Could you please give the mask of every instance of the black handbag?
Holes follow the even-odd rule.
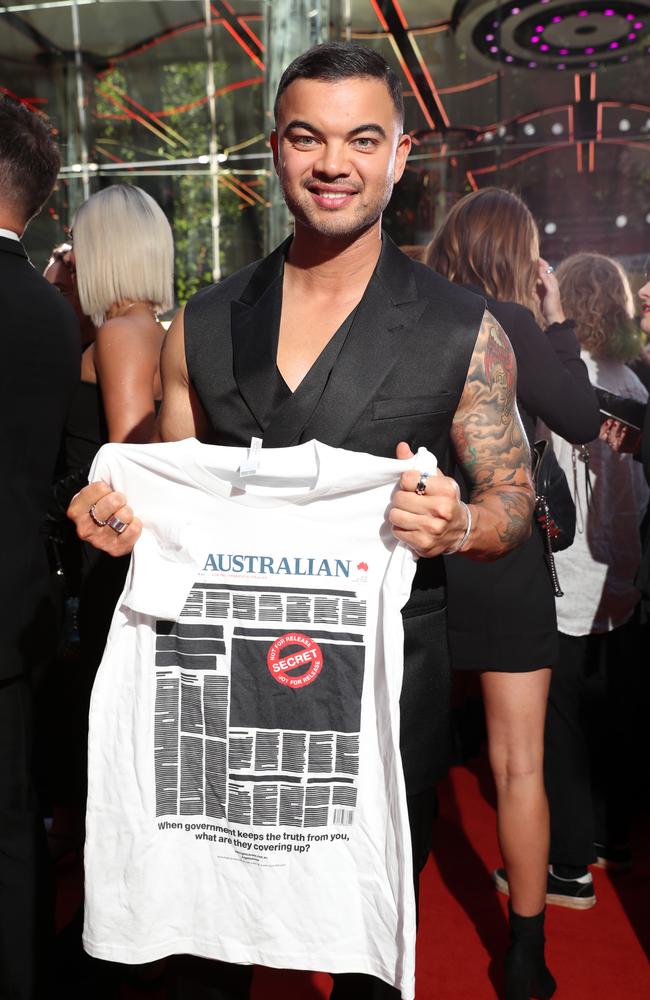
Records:
[[[532,457],[532,476],[536,492],[535,520],[543,535],[546,554],[556,597],[563,596],[556,569],[553,553],[566,549],[573,543],[576,525],[576,510],[567,479],[548,441],[542,438],[534,443]]]

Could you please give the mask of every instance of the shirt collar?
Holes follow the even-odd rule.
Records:
[[[20,242],[20,238],[18,234],[10,230],[5,229],[0,227],[0,237],[3,237],[15,240],[15,241]]]

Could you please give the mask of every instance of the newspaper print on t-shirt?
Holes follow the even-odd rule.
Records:
[[[362,688],[364,679],[367,563],[345,559],[244,554],[210,554],[189,594],[178,621],[157,620],[155,663],[156,685],[154,754],[157,816],[202,816],[242,826],[313,828],[350,825],[354,822],[359,768]]]

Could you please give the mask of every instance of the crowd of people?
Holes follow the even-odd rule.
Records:
[[[0,295],[8,329],[2,439],[7,472],[2,515],[7,544],[1,579],[0,755],[0,1000],[49,997],[58,968],[52,928],[52,854],[84,850],[84,813],[111,846],[116,884],[107,886],[89,863],[84,946],[94,962],[80,962],[69,995],[113,996],[122,962],[141,967],[142,982],[166,982],[169,997],[243,1000],[249,995],[253,963],[265,964],[265,914],[255,916],[257,945],[234,939],[227,925],[207,944],[196,927],[180,935],[164,882],[200,913],[226,885],[219,863],[205,886],[189,869],[163,870],[161,842],[187,819],[218,818],[223,836],[291,837],[356,830],[374,867],[365,873],[353,848],[337,844],[336,864],[349,874],[340,890],[331,871],[331,898],[356,945],[323,960],[334,979],[332,1000],[410,999],[419,875],[430,853],[438,784],[449,763],[452,677],[474,671],[480,680],[503,866],[494,872],[495,889],[508,895],[510,940],[504,963],[504,1000],[553,997],[557,984],[545,958],[546,904],[586,909],[597,903],[590,866],[629,869],[637,712],[643,701],[638,650],[650,607],[650,438],[648,425],[650,274],[638,292],[640,323],[627,276],[617,261],[598,253],[577,253],[554,266],[541,257],[537,224],[520,196],[497,187],[461,196],[419,254],[402,254],[381,228],[381,218],[410,153],[399,82],[380,55],[355,44],[326,42],[294,60],[279,82],[271,144],[275,166],[296,230],[274,253],[195,295],[164,330],[160,317],[173,310],[173,236],[160,206],[138,186],[113,184],[83,202],[42,278],[30,264],[20,239],[51,193],[61,162],[46,120],[5,97],[0,104]],[[328,808],[282,806],[275,824],[255,803],[248,820],[233,772],[208,812],[208,748],[203,791],[188,758],[191,734],[217,737],[224,688],[209,688],[197,654],[225,654],[231,629],[219,592],[232,588],[234,636],[270,636],[292,648],[280,667],[301,688],[320,683],[319,643],[359,642],[366,619],[350,610],[331,633],[337,588],[320,593],[321,617],[290,619],[288,600],[253,619],[250,602],[261,575],[205,577],[237,525],[218,524],[210,555],[195,571],[196,541],[188,542],[188,513],[171,503],[179,475],[191,477],[189,499],[217,475],[225,495],[249,499],[250,538],[257,539],[267,506],[294,498],[296,532],[314,486],[297,488],[282,460],[300,463],[310,441],[365,456],[358,473],[376,484],[388,468],[396,486],[375,531],[384,548],[405,544],[415,556],[404,606],[377,583],[377,636],[402,628],[398,662],[384,662],[379,638],[366,641],[365,686],[373,685],[377,719],[356,770],[320,762],[302,782],[335,782]],[[575,505],[575,534],[570,547],[550,553],[554,527],[540,514],[530,458],[543,438]],[[156,660],[125,686],[129,718],[104,719],[101,690],[93,695],[88,769],[87,727],[93,682],[117,647],[138,664],[150,639]],[[253,891],[279,901],[289,886],[308,901],[317,876],[297,856],[248,876]],[[138,821],[121,815],[94,766],[142,789]],[[151,496],[98,477],[120,459],[157,474]],[[381,950],[368,910],[390,898],[399,947]],[[173,721],[169,690],[180,683],[180,736],[162,770],[160,720]],[[379,772],[398,760],[399,786],[364,785],[364,769],[376,741]],[[316,728],[341,733],[332,714],[310,730],[293,707],[276,740],[305,727],[311,750]],[[66,738],[49,748],[40,730],[52,708],[66,719]],[[160,602],[142,596],[153,550],[160,567]],[[270,782],[270,746],[257,750],[251,783]],[[283,753],[278,786],[297,781],[296,749]],[[275,965],[310,968],[286,931],[287,948]],[[134,948],[126,954],[103,914],[112,908]],[[240,722],[226,739],[232,771],[245,738]],[[188,571],[196,574],[176,613],[166,609]],[[397,875],[403,851],[412,860],[413,882],[403,886]],[[330,485],[332,537],[345,509]],[[157,903],[137,888],[153,864]],[[168,807],[178,746],[181,760],[176,806]],[[155,732],[143,707],[148,684],[155,698]],[[277,465],[259,477],[259,443]],[[343,464],[349,496],[364,488]],[[263,697],[279,706],[281,685],[271,682]],[[205,450],[196,452],[169,448],[195,438]],[[381,734],[380,717],[395,721],[395,734]],[[606,411],[600,389],[624,408]],[[154,964],[177,954],[192,956],[169,966]],[[400,708],[389,701],[395,676]],[[231,871],[245,862],[231,851]],[[96,969],[111,960],[111,978]]]

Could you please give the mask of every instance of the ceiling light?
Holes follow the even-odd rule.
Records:
[[[523,127],[524,134],[530,136],[534,135],[536,130],[534,125],[530,122],[526,122]]]
[[[624,228],[627,224],[628,220],[627,216],[621,214],[621,215],[617,216],[615,221],[615,225],[619,228]]]
[[[544,227],[544,231],[547,235],[551,235],[555,234],[557,230],[557,225],[551,221],[546,223]]]
[[[560,122],[556,122],[552,124],[551,129],[552,134],[557,135],[562,135],[564,131],[564,126]]]
[[[624,118],[619,121],[618,127],[620,131],[625,132],[629,131],[631,127],[631,124],[629,120]]]

